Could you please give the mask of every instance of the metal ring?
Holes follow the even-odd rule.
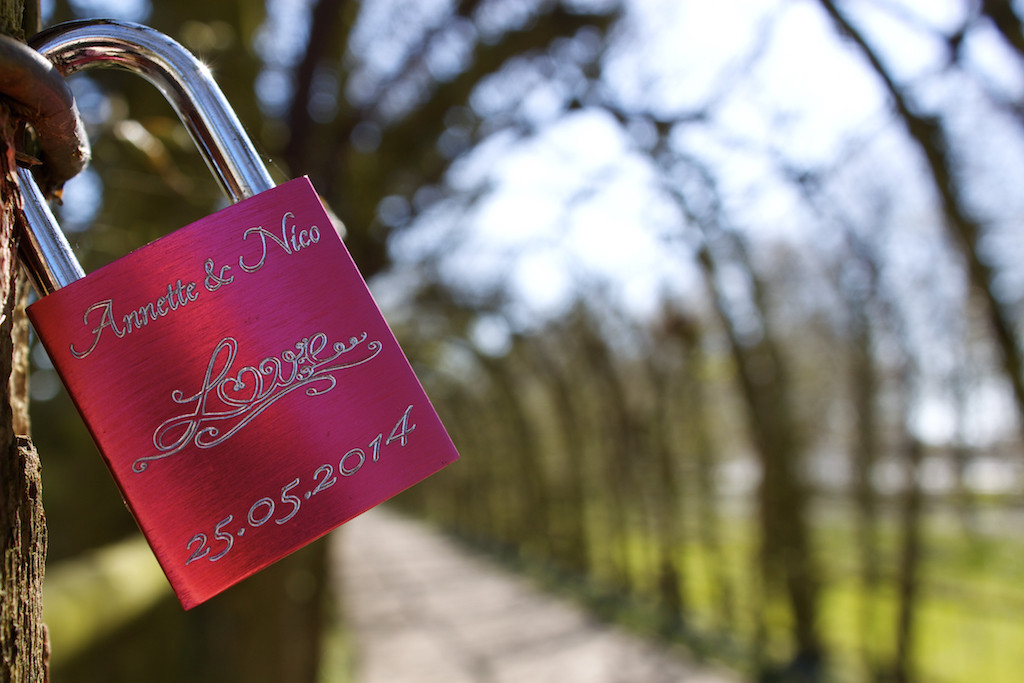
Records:
[[[165,34],[140,24],[110,20],[87,20],[60,24],[31,37],[29,43],[47,57],[64,76],[92,67],[118,68],[139,74],[160,90],[178,114],[228,197],[236,202],[272,188],[275,184],[232,109],[206,67],[185,48]]]
[[[225,193],[234,203],[274,187],[274,182],[239,121],[206,67],[176,41],[153,29],[137,24],[105,20],[62,23],[38,34],[28,42],[64,77],[93,66],[119,68],[142,76],[162,92],[188,130]],[[28,174],[19,169],[25,215],[32,226],[20,246],[21,256],[41,294],[50,293],[84,276],[63,234]]]

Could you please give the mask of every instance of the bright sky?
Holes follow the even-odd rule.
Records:
[[[673,140],[676,150],[696,155],[716,168],[729,215],[756,240],[823,241],[791,187],[779,179],[777,161],[812,168],[860,153],[865,163],[851,166],[855,184],[885,183],[890,178],[908,178],[889,220],[900,225],[888,246],[894,263],[916,287],[948,288],[950,299],[960,298],[963,285],[955,279],[936,280],[943,253],[930,193],[914,180],[915,155],[887,127],[886,97],[858,54],[840,39],[813,0],[737,0],[730,2],[627,0],[627,15],[604,62],[603,96],[627,110],[645,111],[666,119],[682,117],[716,101],[713,123],[690,126]],[[437,204],[392,246],[400,269],[424,258],[437,258],[446,280],[473,290],[501,289],[512,293],[512,325],[529,325],[564,312],[576,296],[590,292],[641,317],[656,312],[665,296],[686,297],[701,289],[681,231],[677,208],[659,185],[666,176],[652,168],[642,130],[625,130],[607,114],[588,108],[561,116],[564,93],[551,83],[537,80],[520,101],[513,102],[537,130],[524,141],[499,133],[453,165],[449,184],[466,192],[487,190],[468,210],[458,200]],[[1024,212],[1024,196],[1005,185],[1024,175],[1024,143],[1016,127],[972,109],[964,82],[942,76],[945,52],[929,31],[957,27],[967,3],[956,0],[866,0],[843,4],[901,81],[914,81],[921,106],[959,105],[966,128],[984,119],[992,135],[978,137],[972,169],[985,180],[970,191],[994,218],[1013,226]],[[272,19],[258,40],[275,57],[257,89],[271,110],[295,56],[282,49],[305,30],[301,15],[308,2],[271,2]],[[418,21],[392,22],[388,2],[373,3],[352,43],[369,69],[386,70]],[[993,90],[1019,97],[1024,91],[1024,72],[993,33],[977,30],[964,47],[967,59]],[[67,185],[64,220],[68,228],[87,226],[95,210],[97,178],[87,173]],[[144,22],[150,10],[147,0],[72,0],[82,10]],[[500,81],[479,88],[470,105],[479,113],[500,110],[521,94]],[[467,56],[457,39],[430,59],[434,74],[457,71]],[[938,401],[921,405],[921,422],[939,438],[949,422],[949,403]],[[902,312],[924,335],[935,329],[934,310],[913,306]],[[445,11],[447,0],[427,0],[402,6],[428,17]],[[504,332],[493,320],[481,325],[481,342],[500,349]],[[923,354],[939,373],[958,361],[954,356]],[[1006,291],[1024,291],[1024,276],[1009,268]],[[993,232],[996,253],[1015,254],[1018,247]],[[565,48],[565,58],[588,49],[584,39]],[[348,97],[358,97],[362,75],[356,72]],[[91,96],[85,84],[76,93],[83,103]],[[872,210],[854,204],[844,207],[853,214]],[[493,16],[496,26],[509,18]]]
[[[661,190],[646,155],[610,116],[590,110],[555,119],[555,97],[538,86],[524,105],[540,131],[525,142],[496,139],[456,165],[451,175],[454,185],[467,190],[486,185],[492,188],[485,200],[459,222],[462,229],[447,246],[446,276],[472,287],[496,278],[509,285],[530,311],[543,317],[560,313],[572,300],[582,282],[607,281],[623,306],[642,315],[653,312],[664,294],[692,291],[695,275],[687,258],[666,246],[665,237],[678,238],[678,215]],[[740,12],[734,3],[682,2],[675,0],[631,0],[623,29],[604,65],[609,96],[629,108],[651,111],[664,118],[681,117],[704,106],[710,98],[721,97],[713,133],[697,125],[682,143],[728,167],[725,190],[737,196],[762,195],[745,210],[757,213],[760,224],[785,232],[793,221],[786,198],[764,191],[774,185],[763,158],[730,149],[732,141],[784,150],[787,158],[805,165],[826,162],[858,127],[878,124],[885,103],[876,83],[839,43],[814,3],[746,0]],[[424,230],[395,245],[398,257],[415,259],[426,242],[434,244],[440,230],[426,228],[433,221],[451,224],[454,216],[440,214],[423,221]],[[753,70],[737,82],[733,75],[760,48]],[[486,110],[489,103],[477,100],[476,108]]]

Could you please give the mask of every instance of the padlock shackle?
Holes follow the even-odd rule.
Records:
[[[19,257],[40,294],[45,295],[84,277],[85,273],[53,215],[45,197],[28,169],[18,167],[17,171],[22,200],[22,210],[31,229],[22,229],[19,247]]]
[[[227,196],[237,202],[274,187],[274,182],[239,121],[207,67],[178,42],[154,29],[139,24],[110,20],[88,20],[63,23],[45,30],[30,39],[29,44],[53,62],[64,77],[92,67],[116,68],[126,70],[142,76],[162,92],[190,133]]]
[[[87,20],[60,24],[35,35],[29,44],[50,60],[65,77],[83,70],[96,67],[119,68],[140,75],[162,92],[187,129],[227,197],[235,203],[275,187],[266,167],[207,67],[178,42],[155,30],[139,24],[109,20]],[[24,213],[32,229],[23,231],[20,256],[41,295],[46,295],[83,277],[84,273],[31,174],[23,169],[18,170]]]

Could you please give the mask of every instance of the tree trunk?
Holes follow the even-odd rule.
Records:
[[[909,683],[915,679],[913,670],[912,655],[919,594],[919,569],[921,562],[921,519],[923,503],[923,494],[919,482],[919,470],[923,455],[923,445],[912,437],[908,436],[909,442],[905,448],[905,463],[906,481],[901,514],[901,543],[897,585],[898,610],[896,628],[896,650],[891,679],[897,683]]]
[[[744,342],[732,317],[719,276],[719,257],[706,247],[699,253],[699,260],[719,318],[727,335],[754,449],[760,460],[761,480],[758,491],[758,507],[761,534],[759,560],[766,601],[771,601],[781,587],[787,599],[793,620],[793,636],[796,647],[795,655],[782,674],[786,680],[820,680],[823,671],[824,649],[817,623],[820,578],[811,550],[809,515],[810,501],[808,491],[802,480],[800,461],[803,454],[793,403],[793,389],[786,364],[769,321],[769,314],[762,286],[737,236],[723,234],[731,243],[733,263],[743,268],[751,284],[751,301],[758,312],[763,333],[760,341]],[[703,225],[705,230],[719,231],[717,227]]]
[[[590,497],[587,481],[587,464],[585,460],[583,421],[579,414],[580,408],[574,397],[573,378],[564,358],[555,358],[556,349],[537,344],[529,349],[529,357],[534,364],[533,371],[546,382],[552,397],[554,412],[553,417],[563,438],[562,450],[565,458],[566,470],[557,498],[558,509],[556,518],[559,523],[561,535],[558,539],[556,551],[564,569],[578,576],[585,576],[592,565],[588,540],[587,514]]]
[[[679,335],[684,352],[684,385],[683,394],[687,402],[683,408],[684,419],[694,462],[694,481],[692,485],[699,538],[707,558],[705,570],[711,575],[714,603],[718,611],[719,629],[725,632],[736,630],[736,604],[729,575],[725,568],[729,563],[722,531],[721,502],[715,478],[715,458],[716,446],[713,441],[707,384],[706,358],[701,339],[703,333],[697,325],[691,325],[685,333]]]
[[[0,216],[0,369],[2,373],[0,405],[0,543],[3,555],[3,567],[0,579],[0,681],[43,681],[47,679],[48,641],[42,619],[42,584],[46,547],[46,531],[42,508],[39,461],[32,445],[25,435],[28,431],[26,370],[27,324],[18,304],[19,263],[13,237],[18,194],[16,183],[13,140],[16,125],[5,106],[0,104],[0,194],[3,200]],[[24,39],[25,2],[3,0],[0,4],[0,32]]]

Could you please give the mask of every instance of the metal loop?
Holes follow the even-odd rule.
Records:
[[[49,60],[64,77],[92,67],[120,68],[142,76],[162,92],[186,127],[226,195],[235,203],[274,187],[270,174],[207,68],[185,48],[164,34],[142,25],[108,20],[61,23],[34,36],[28,43]],[[21,256],[41,294],[49,293],[85,276],[64,236],[28,173],[19,173],[26,217],[31,227],[21,245]]]
[[[27,224],[22,227],[19,245],[19,257],[40,294],[45,295],[86,275],[53,215],[46,199],[29,170],[19,167],[17,171],[22,200],[22,210]]]
[[[226,194],[234,202],[273,188],[275,184],[232,109],[206,67],[178,42],[155,30],[139,24],[109,20],[89,20],[59,24],[30,38],[29,44],[49,59],[64,77],[88,68],[101,67],[124,69],[142,76],[161,91],[182,120]]]

